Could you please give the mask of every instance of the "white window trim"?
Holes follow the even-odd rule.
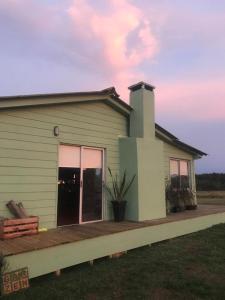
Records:
[[[193,186],[192,177],[192,167],[191,160],[179,158],[170,157],[169,160],[169,173],[170,183],[171,181],[171,173],[170,162],[173,161],[177,161],[178,163],[178,174],[179,178],[181,177],[180,174],[180,162],[183,161],[187,162],[188,170],[189,183],[189,187],[191,190]],[[179,184],[181,188],[181,181],[179,180],[180,181]]]

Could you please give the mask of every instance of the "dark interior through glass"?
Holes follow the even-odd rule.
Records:
[[[171,187],[177,189],[181,188],[180,187],[180,179],[179,175],[173,175],[175,174],[171,175]]]
[[[82,221],[84,222],[103,219],[102,218],[102,169],[100,168],[85,168],[87,169],[83,169],[83,189],[82,210]]]
[[[58,178],[58,207],[57,216],[58,214],[57,223],[58,226],[75,224],[79,224],[79,216],[80,182],[80,168],[59,167]]]

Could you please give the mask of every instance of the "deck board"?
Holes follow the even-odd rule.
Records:
[[[110,221],[105,221],[80,225],[67,226],[49,230],[46,232],[38,233],[37,235],[21,237],[9,240],[0,241],[0,252],[7,256],[28,252],[56,246],[58,245],[80,241],[121,232],[151,226],[157,226],[157,225],[189,219],[225,212],[225,206],[217,205],[200,205],[196,211],[186,211],[174,214],[171,214],[164,218],[148,221],[139,222],[127,221],[117,223]]]

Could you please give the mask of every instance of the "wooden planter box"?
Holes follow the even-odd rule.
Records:
[[[39,218],[35,216],[31,216],[31,217],[19,219],[9,219],[1,220],[0,223],[0,239],[9,239],[18,237],[26,235],[32,235],[38,233]]]

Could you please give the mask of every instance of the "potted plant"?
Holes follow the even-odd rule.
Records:
[[[129,180],[127,180],[127,179],[126,171],[124,171],[121,181],[116,174],[114,177],[110,168],[108,168],[112,183],[112,187],[105,185],[105,187],[109,194],[111,198],[111,202],[113,207],[114,218],[115,222],[120,222],[124,220],[125,218],[126,202],[125,197],[130,188],[134,181],[135,177],[135,175]]]
[[[172,212],[180,212],[185,210],[185,204],[183,190],[179,188],[174,187],[170,184],[166,184],[166,200],[168,204],[169,202],[169,211]]]
[[[178,212],[180,211],[179,200],[179,194],[178,189],[175,188],[170,185],[172,184],[167,184],[166,187],[166,201],[168,202],[169,206],[169,211],[172,212]]]
[[[188,189],[186,190],[185,205],[186,210],[193,210],[197,209],[197,204],[195,203],[195,199],[194,192],[192,190]]]

